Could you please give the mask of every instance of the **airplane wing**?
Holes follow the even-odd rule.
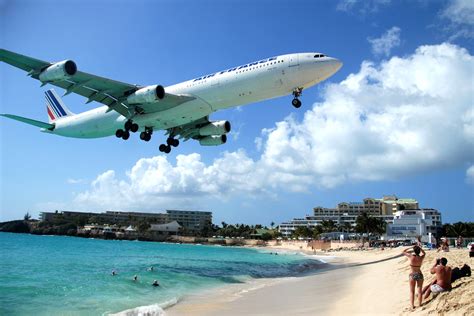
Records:
[[[108,106],[110,110],[114,110],[126,117],[130,117],[136,113],[143,114],[157,112],[168,109],[188,101],[195,99],[195,97],[187,95],[176,95],[163,92],[162,98],[141,103],[137,102],[129,103],[129,96],[140,90],[149,88],[122,82],[79,71],[74,62],[69,60],[55,63],[40,60],[12,52],[4,49],[0,49],[0,60],[13,66],[21,69],[27,71],[29,76],[33,78],[41,81],[43,85],[48,83],[66,90],[65,95],[72,93],[78,94],[87,98],[87,103],[94,101],[101,103]]]

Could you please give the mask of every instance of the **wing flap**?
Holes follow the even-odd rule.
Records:
[[[55,125],[27,118],[15,115],[7,114],[0,114],[0,116],[2,116],[15,120],[31,125],[42,128],[50,130],[53,130],[55,127]]]

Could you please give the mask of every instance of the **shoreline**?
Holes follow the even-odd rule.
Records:
[[[191,295],[185,297],[176,304],[165,309],[165,315],[173,316],[178,315],[311,315],[319,314],[336,315],[413,315],[442,314],[448,312],[453,315],[468,315],[474,313],[474,303],[470,299],[474,294],[474,277],[466,277],[455,282],[452,291],[440,294],[435,298],[431,297],[413,311],[409,307],[409,290],[408,279],[409,269],[406,258],[401,255],[403,247],[383,250],[342,251],[323,254],[317,253],[317,257],[327,257],[331,267],[306,276],[284,278],[255,280],[240,286],[228,286]],[[435,258],[443,256],[448,258],[448,265],[455,267],[466,263],[474,268],[474,259],[469,259],[466,250],[453,249],[450,253],[439,253],[429,250],[422,268],[425,275],[425,285],[434,278],[429,272]],[[299,251],[292,248],[285,251],[308,253],[308,251]],[[276,247],[263,247],[273,251]]]

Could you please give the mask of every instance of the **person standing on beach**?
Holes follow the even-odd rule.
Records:
[[[410,247],[404,250],[402,254],[408,257],[411,270],[411,272],[409,275],[410,299],[411,305],[414,310],[415,307],[414,302],[414,298],[415,284],[418,288],[418,299],[420,307],[422,303],[422,290],[424,277],[421,271],[421,266],[425,257],[425,253],[423,249],[416,245],[414,247]],[[413,252],[408,251],[413,248]]]

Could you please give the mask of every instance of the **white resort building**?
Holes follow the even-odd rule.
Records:
[[[322,222],[331,220],[340,226],[345,226],[355,227],[356,223],[356,218],[364,212],[372,216],[381,218],[387,222],[387,236],[406,237],[415,237],[419,235],[427,235],[428,233],[437,234],[441,228],[441,214],[437,210],[431,209],[420,209],[417,200],[413,199],[400,198],[393,196],[385,196],[381,199],[369,198],[364,199],[363,202],[342,202],[338,204],[336,208],[325,208],[320,206],[313,208],[313,215],[308,215],[303,218],[294,218],[293,220],[280,224],[279,229],[284,237],[290,237],[297,227],[305,226],[310,227],[321,225]]]

